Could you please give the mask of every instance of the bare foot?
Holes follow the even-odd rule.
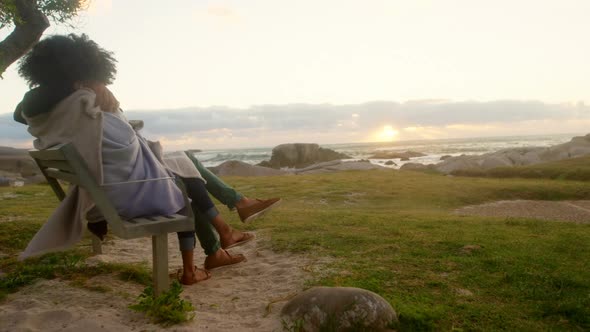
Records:
[[[220,234],[220,240],[222,248],[226,249],[238,246],[247,243],[255,238],[254,234],[246,232],[242,232],[235,229],[233,229],[228,233],[224,235]]]
[[[207,270],[209,270],[224,266],[235,264],[246,260],[245,256],[241,254],[232,255],[224,249],[220,249],[213,254],[206,257],[204,265]]]
[[[210,274],[207,270],[197,268],[195,265],[193,271],[184,270],[184,272],[179,280],[183,285],[190,285],[209,279],[211,275]]]

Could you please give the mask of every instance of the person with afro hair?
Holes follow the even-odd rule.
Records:
[[[154,215],[171,215],[185,208],[181,190],[174,184],[174,178],[180,178],[185,185],[195,217],[195,232],[178,232],[178,237],[183,263],[182,275],[178,278],[186,286],[209,278],[211,269],[244,261],[245,257],[240,254],[231,254],[226,249],[246,243],[254,238],[253,234],[239,231],[228,225],[223,219],[208,195],[208,191],[231,209],[235,207],[243,221],[249,221],[263,214],[280,202],[278,198],[266,200],[250,199],[233,189],[206,169],[189,152],[162,157],[160,143],[149,142],[139,134],[123,114],[118,101],[106,86],[112,83],[116,75],[116,61],[112,53],[104,49],[85,35],[53,35],[42,40],[20,61],[19,73],[31,87],[15,110],[14,119],[19,122],[28,125],[28,131],[35,137],[34,148],[43,149],[60,143],[72,143],[87,163],[91,172],[102,186],[120,215],[126,218]],[[76,216],[76,222],[82,223],[86,220],[97,221],[88,224],[90,230],[101,238],[106,231],[106,224],[92,202],[85,201],[83,195],[79,191],[76,198],[82,205],[83,216]],[[206,255],[204,270],[194,266],[193,252],[196,244],[195,233]],[[24,252],[34,254],[42,252],[32,243],[45,231],[43,226]],[[45,251],[60,249],[80,239],[81,234],[75,234],[73,242],[68,239],[52,248],[41,248]],[[55,212],[47,223],[58,222]],[[69,191],[67,195],[73,195],[74,191]],[[56,211],[64,205],[65,199]]]

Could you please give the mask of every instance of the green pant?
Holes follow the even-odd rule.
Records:
[[[197,159],[188,151],[184,153],[186,153],[202,176],[205,179],[206,183],[205,187],[210,194],[231,210],[234,208],[236,203],[244,197],[233,188],[225,183],[218,177],[201,164],[201,162]]]
[[[191,153],[185,152],[207,183],[204,185],[200,179],[192,178],[182,178],[186,190],[192,200],[191,205],[195,218],[195,232],[179,232],[178,236],[181,251],[192,250],[196,246],[195,237],[195,233],[206,255],[211,255],[221,248],[218,235],[211,222],[212,219],[218,214],[217,210],[207,194],[210,194],[229,208],[233,209],[235,205],[243,196],[231,187],[225,183],[201,164]]]

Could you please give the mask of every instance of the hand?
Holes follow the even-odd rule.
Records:
[[[102,111],[107,112],[116,112],[119,108],[119,102],[112,93],[103,83],[95,82],[83,82],[78,85],[79,88],[83,87],[88,88],[94,91],[96,95],[95,103],[94,107],[100,107]]]

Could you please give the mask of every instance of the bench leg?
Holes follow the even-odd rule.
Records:
[[[91,236],[92,240],[92,245],[93,253],[94,255],[98,255],[102,254],[102,244],[100,239],[96,236],[92,234]]]
[[[152,236],[153,264],[153,272],[154,292],[156,296],[158,296],[169,289],[168,264],[168,234],[160,234]]]

